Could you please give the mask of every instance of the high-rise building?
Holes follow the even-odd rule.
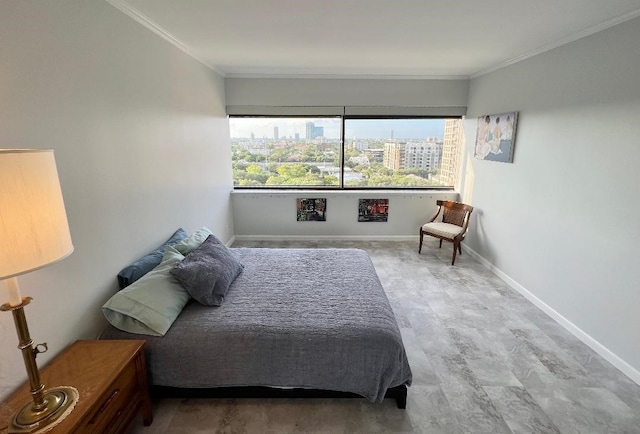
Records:
[[[312,122],[307,122],[306,125],[306,139],[308,140],[312,140],[319,137],[323,137],[324,135],[324,127],[318,126],[314,126],[316,125]]]
[[[361,140],[359,141],[355,138],[350,142],[348,142],[346,147],[350,149],[355,149],[361,152],[369,148],[369,144],[368,141]]]
[[[386,142],[384,146],[383,165],[387,168],[394,170],[398,170],[402,168],[402,163],[404,156],[404,143],[396,142]]]
[[[416,142],[406,143],[403,164],[403,168],[416,168],[424,170],[430,170],[439,169],[441,163],[442,151],[442,142],[433,140],[434,141]]]
[[[424,170],[431,170],[440,168],[442,153],[442,142],[435,141],[413,142],[387,142],[384,146],[384,150],[383,165],[388,168],[394,170],[409,168],[416,168]]]
[[[451,186],[455,186],[457,179],[459,167],[459,163],[460,145],[462,141],[462,135],[463,131],[461,119],[447,119],[445,122],[441,169],[439,179],[443,185]]]
[[[366,148],[368,149],[364,149],[363,153],[368,159],[371,163],[378,163],[383,164],[384,160],[384,149],[374,149]]]
[[[274,126],[274,140],[279,140],[279,130],[277,126]]]

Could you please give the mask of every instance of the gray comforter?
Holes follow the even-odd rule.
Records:
[[[292,387],[356,393],[372,401],[382,401],[387,388],[411,384],[411,372],[395,317],[372,263],[366,252],[355,249],[281,249],[233,248],[245,268],[232,284],[221,307],[208,307],[190,301],[164,337],[143,336],[126,333],[109,326],[102,335],[101,339],[143,339],[147,341],[146,351],[152,385],[188,388],[204,388],[242,386]]]

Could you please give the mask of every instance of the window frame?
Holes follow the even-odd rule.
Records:
[[[340,155],[340,170],[339,185],[334,186],[316,185],[307,185],[277,186],[279,185],[245,186],[233,185],[233,190],[297,190],[320,191],[360,191],[364,192],[387,191],[399,191],[403,190],[412,191],[426,191],[430,190],[445,191],[453,191],[456,186],[380,186],[376,187],[348,186],[344,186],[345,152],[345,122],[348,120],[393,120],[428,119],[458,119],[462,122],[464,115],[385,115],[377,114],[373,115],[359,114],[346,114],[346,110],[343,110],[341,115],[333,114],[327,114],[315,115],[308,113],[295,115],[287,114],[230,114],[227,118],[298,118],[302,119],[309,118],[340,118],[340,135],[339,139]]]

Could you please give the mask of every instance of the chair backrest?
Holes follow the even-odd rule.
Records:
[[[438,200],[436,205],[442,207],[443,213],[442,221],[445,223],[450,223],[462,227],[468,223],[469,216],[473,210],[472,206],[462,203],[451,201],[444,201]]]

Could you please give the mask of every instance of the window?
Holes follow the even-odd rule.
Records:
[[[341,117],[294,118],[288,117],[230,117],[230,124],[234,185],[241,187],[340,187],[341,169]]]
[[[261,117],[230,116],[230,125],[234,186],[241,188],[355,188],[359,189],[404,188],[444,188],[454,186],[457,172],[457,158],[462,129],[461,118],[368,118],[341,116],[319,117]]]

